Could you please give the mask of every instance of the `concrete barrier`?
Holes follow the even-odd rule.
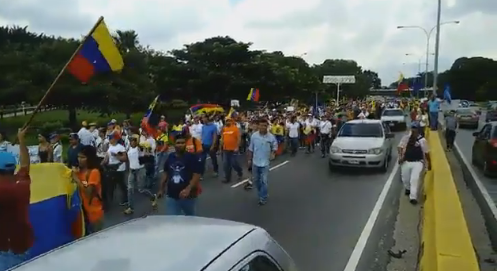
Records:
[[[423,223],[420,268],[421,271],[453,271],[457,270],[472,271],[476,271],[480,270],[472,242],[454,180],[443,148],[438,133],[431,132],[427,137],[431,148],[432,170],[426,174],[424,181],[424,188],[425,200],[422,219]]]

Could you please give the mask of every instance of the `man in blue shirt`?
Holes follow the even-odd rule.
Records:
[[[200,192],[200,188],[199,183],[202,170],[202,165],[201,160],[197,155],[186,151],[186,139],[185,134],[181,133],[175,136],[175,152],[169,154],[164,165],[164,170],[158,192],[156,196],[161,197],[166,193],[165,211],[166,215],[178,215],[195,216],[196,200]]]
[[[429,113],[429,117],[430,127],[432,131],[437,130],[438,128],[438,117],[439,113],[440,105],[439,101],[437,101],[435,95],[432,94],[430,99],[427,104],[428,104]]]
[[[248,152],[248,167],[252,169],[253,181],[257,189],[259,200],[259,205],[264,205],[267,203],[268,191],[268,177],[270,161],[274,159],[278,145],[275,136],[268,132],[268,121],[264,119],[259,121],[259,131],[254,132],[251,137]]]
[[[203,118],[203,124],[201,133],[202,151],[202,176],[205,172],[205,167],[206,163],[207,155],[209,155],[211,159],[215,176],[217,177],[218,173],[218,163],[216,154],[217,150],[218,132],[217,126],[212,122],[212,119],[209,119],[206,115]]]
[[[80,142],[79,137],[77,133],[71,133],[69,136],[69,141],[70,145],[67,151],[67,164],[68,168],[78,167],[79,164],[78,159],[78,154],[82,148],[83,146]]]

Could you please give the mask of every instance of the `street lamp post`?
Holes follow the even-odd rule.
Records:
[[[461,22],[459,21],[446,21],[448,22],[438,23],[428,31],[428,30],[420,26],[412,25],[411,27],[410,25],[406,26],[397,26],[398,29],[413,28],[420,29],[425,33],[426,37],[426,50],[425,81],[425,89],[429,88],[428,87],[428,77],[429,55],[430,38],[433,31],[438,28],[442,25],[449,24],[458,24]],[[433,89],[434,93],[436,91],[435,86]],[[435,60],[437,65],[438,65],[438,61],[436,60]],[[437,59],[437,56],[435,56],[435,59]]]

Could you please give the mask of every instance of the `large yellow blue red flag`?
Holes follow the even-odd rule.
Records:
[[[82,82],[87,82],[94,74],[99,73],[122,70],[124,66],[124,61],[102,17],[100,18],[94,28],[83,41],[74,57],[70,61],[66,69]]]
[[[259,90],[260,89],[252,88],[251,88],[247,97],[247,100],[250,101],[254,101],[258,102],[259,100],[259,95],[260,97]]]
[[[29,251],[29,257],[35,257],[81,237],[84,235],[84,221],[81,201],[79,195],[76,185],[72,183],[72,171],[63,164],[59,163],[43,163],[30,166],[31,188],[31,192],[29,217],[34,233],[34,243],[32,247]]]

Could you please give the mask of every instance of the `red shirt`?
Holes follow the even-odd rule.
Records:
[[[16,175],[10,176],[0,175],[0,210],[2,210],[0,213],[0,251],[6,251],[10,250],[15,253],[24,253],[32,247],[34,240],[34,234],[29,219],[30,193],[30,186],[31,180],[28,172],[25,168],[21,168]]]

